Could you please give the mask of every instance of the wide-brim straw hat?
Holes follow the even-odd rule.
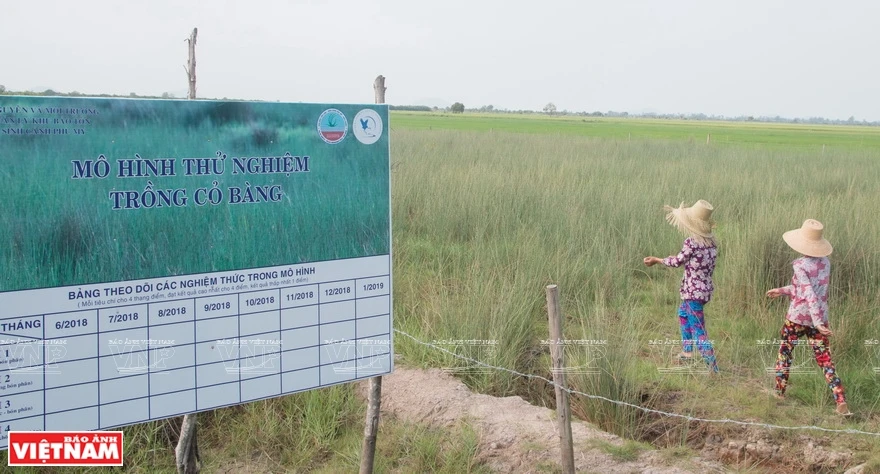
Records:
[[[692,207],[686,207],[683,201],[677,209],[670,206],[663,206],[667,213],[666,218],[669,223],[683,232],[688,234],[696,240],[705,244],[715,244],[715,237],[712,231],[715,225],[712,215],[714,208],[709,202],[701,199],[696,202]]]
[[[794,250],[804,255],[814,257],[824,257],[832,254],[833,248],[829,241],[823,237],[823,233],[824,227],[822,223],[814,219],[806,219],[800,228],[783,233],[783,240]]]

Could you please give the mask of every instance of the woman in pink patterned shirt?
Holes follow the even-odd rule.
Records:
[[[650,267],[656,264],[677,268],[681,266],[685,268],[680,290],[681,303],[678,313],[680,326],[682,350],[680,359],[687,360],[692,358],[693,345],[695,344],[712,373],[717,373],[718,369],[713,348],[707,334],[704,316],[704,307],[711,299],[714,288],[712,277],[717,257],[717,243],[712,231],[714,224],[711,218],[714,207],[704,200],[699,200],[693,207],[685,208],[683,202],[678,209],[666,206],[667,219],[670,223],[689,235],[684,242],[682,250],[676,255],[662,259],[651,256],[643,258],[644,264]]]
[[[800,338],[805,336],[812,347],[817,364],[822,368],[825,378],[837,404],[837,413],[846,416],[850,415],[846,402],[844,388],[836,372],[828,345],[828,336],[834,335],[828,327],[828,290],[830,274],[830,262],[828,258],[833,249],[831,245],[823,236],[823,225],[816,220],[806,219],[801,228],[784,233],[783,240],[793,249],[803,255],[792,262],[794,274],[791,285],[769,290],[766,295],[774,299],[784,295],[791,298],[785,321],[781,331],[781,342],[776,365],[776,393],[779,398],[783,398],[787,387],[791,362],[791,351]]]

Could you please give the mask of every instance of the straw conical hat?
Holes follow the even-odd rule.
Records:
[[[683,201],[678,208],[674,208],[668,205],[664,208],[667,212],[666,218],[669,223],[683,232],[688,233],[697,240],[705,244],[714,243],[715,239],[712,230],[715,224],[711,217],[714,207],[708,202],[701,199],[690,207],[684,207]]]
[[[783,240],[794,250],[804,255],[814,257],[824,257],[832,254],[833,248],[829,241],[823,237],[823,233],[824,227],[822,223],[813,219],[806,219],[801,228],[789,231],[783,234]]]

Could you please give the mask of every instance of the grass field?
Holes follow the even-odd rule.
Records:
[[[454,130],[528,133],[532,134],[637,139],[660,139],[689,140],[706,143],[708,134],[709,142],[721,145],[752,145],[758,147],[776,147],[821,150],[822,146],[871,149],[880,146],[880,127],[817,125],[778,123],[665,120],[630,118],[617,118],[532,115],[488,114],[454,114],[393,111],[392,116],[392,127],[411,130]]]
[[[392,114],[396,326],[425,340],[484,339],[499,341],[495,350],[461,344],[451,350],[527,373],[549,376],[544,286],[559,284],[567,338],[606,341],[601,347],[570,347],[568,366],[597,368],[599,372],[569,375],[571,386],[584,392],[695,416],[879,431],[880,353],[870,342],[880,338],[880,277],[877,272],[880,225],[873,219],[880,168],[880,147],[863,145],[880,140],[880,130],[862,128],[774,126],[600,120],[592,123],[572,120]],[[832,396],[806,347],[797,347],[788,400],[779,404],[770,397],[777,346],[767,342],[778,339],[787,301],[770,301],[763,295],[768,289],[789,283],[794,255],[781,240],[782,232],[799,227],[805,218],[820,219],[833,246],[831,296],[832,352],[856,417],[846,422],[834,416]],[[697,370],[679,371],[671,361],[679,346],[657,341],[680,340],[676,312],[681,271],[641,265],[642,257],[677,254],[683,237],[663,221],[662,205],[702,199],[715,204],[720,250],[714,299],[706,308],[707,325],[723,374],[711,380]],[[573,402],[575,412],[614,433],[667,446],[703,434],[706,429],[725,432],[736,428],[728,425],[691,426],[576,396]],[[476,389],[500,395],[519,393],[535,401],[552,403],[552,393],[538,383],[527,383],[503,372],[473,371],[464,378]],[[397,351],[417,357],[428,366],[460,366],[464,363],[398,337]],[[840,442],[870,450],[880,447],[872,437],[842,437]],[[705,144],[706,128],[718,139]]]
[[[278,472],[311,472],[329,474],[358,471],[366,406],[354,395],[351,385],[343,385],[199,414],[198,442],[202,459],[202,472],[236,472],[255,473]],[[374,472],[435,472],[453,474],[465,472],[486,473],[491,472],[473,462],[479,436],[465,424],[443,431],[383,417],[378,437]],[[132,426],[124,428],[124,468],[106,467],[85,468],[65,467],[7,467],[6,452],[0,457],[0,472],[19,473],[89,473],[122,472],[143,474],[176,473],[174,452],[180,418]]]
[[[880,169],[880,131],[873,128],[580,119],[391,113],[395,327],[460,354],[527,373],[550,377],[544,286],[559,284],[566,338],[605,341],[604,345],[567,347],[568,366],[597,369],[569,374],[570,386],[587,393],[693,416],[880,431],[880,354],[870,342],[880,338],[879,222],[874,218]],[[336,472],[356,469],[364,405],[354,400],[350,385],[217,411],[203,418],[200,444],[212,467],[224,457],[283,466],[288,470]],[[786,305],[763,297],[766,290],[789,282],[793,255],[781,239],[782,232],[798,227],[808,216],[822,221],[832,245],[831,347],[855,417],[845,421],[834,416],[831,394],[807,351],[795,350],[795,364],[804,370],[792,374],[788,401],[778,403],[766,393],[774,384],[766,368],[774,363],[776,347],[762,343],[778,337]],[[656,341],[679,340],[676,312],[681,271],[641,265],[642,257],[676,254],[684,238],[663,220],[662,205],[703,199],[715,204],[720,250],[714,299],[706,308],[706,320],[722,373],[710,379],[698,370],[670,371],[677,346]],[[472,472],[473,434],[466,430],[440,434],[382,418],[377,472]],[[572,401],[575,413],[609,431],[673,450],[713,433],[737,435],[738,426],[685,423],[575,396]],[[519,394],[537,404],[553,404],[550,388],[500,372],[483,372],[441,353],[396,336],[396,351],[412,364],[460,369],[466,382],[476,390],[497,395]],[[132,470],[170,472],[173,448],[157,422],[126,429]],[[880,448],[876,437],[768,430],[774,441],[794,440],[804,433],[869,460]],[[491,351],[485,346],[447,343],[455,338],[497,340]]]

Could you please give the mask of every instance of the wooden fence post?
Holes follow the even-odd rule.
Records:
[[[185,415],[180,430],[180,436],[175,452],[177,470],[178,474],[197,474],[200,470],[200,458],[197,443],[197,417],[195,413]]]
[[[384,84],[385,80],[385,77],[379,74],[374,81],[374,86],[373,84],[376,104],[385,104],[385,94],[386,88]]]
[[[359,474],[369,474],[373,472],[374,461],[379,419],[381,396],[382,376],[370,378],[370,388],[368,396],[368,407],[362,447],[362,453]]]
[[[200,457],[197,442],[197,413],[192,413],[184,416],[180,431],[180,435],[177,447],[175,449],[176,464],[178,474],[197,474],[200,470]],[[197,28],[194,28],[189,38],[185,41],[189,42],[188,48],[189,56],[187,71],[189,91],[188,92],[188,99],[193,100],[196,98],[195,51]]]
[[[370,378],[370,387],[368,397],[368,406],[364,431],[364,436],[359,474],[371,474],[373,469],[381,403],[381,396],[382,376]],[[373,84],[376,104],[381,104],[385,103],[385,95],[384,76],[380,75],[375,79]]]
[[[187,65],[185,68],[188,79],[188,99],[196,99],[196,60],[195,51],[197,32],[197,28],[194,28],[189,38],[185,39],[188,43],[188,50],[189,52]]]
[[[551,341],[552,376],[555,383],[555,391],[557,407],[557,420],[560,442],[563,472],[567,474],[575,473],[574,466],[573,445],[571,423],[571,413],[568,394],[566,387],[564,363],[564,345],[561,316],[557,284],[546,286],[546,294],[550,335]]]

